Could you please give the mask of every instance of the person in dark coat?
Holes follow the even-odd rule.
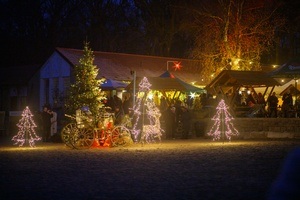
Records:
[[[173,106],[169,106],[167,110],[164,113],[164,117],[166,126],[165,134],[166,132],[166,139],[175,139],[176,127],[176,108]]]
[[[283,103],[282,104],[282,111],[285,118],[290,117],[289,115],[289,111],[291,110],[293,106],[293,102],[292,95],[289,90],[288,92],[287,90],[286,94],[285,92],[282,98]]]
[[[187,107],[183,106],[181,106],[181,114],[182,130],[183,128],[182,135],[182,139],[188,139],[188,136],[190,128],[190,124],[191,118],[190,113]]]
[[[51,119],[53,116],[53,115],[52,111],[51,111],[49,106],[43,106],[43,111],[41,115],[42,115],[43,131],[43,142],[48,142],[50,141],[51,133]]]
[[[125,96],[124,99],[122,107],[123,107],[124,114],[129,114],[129,109],[131,105],[130,99],[129,98]]]
[[[269,117],[273,117],[277,118],[277,112],[278,102],[279,102],[275,92],[273,92],[271,96],[270,95],[267,102],[268,102]]]
[[[118,106],[116,106],[115,109],[115,119],[114,124],[117,125],[121,125],[123,120],[124,114],[123,109]]]

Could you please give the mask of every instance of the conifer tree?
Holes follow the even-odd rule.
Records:
[[[104,105],[101,101],[105,99],[104,93],[101,91],[100,86],[103,80],[97,79],[98,73],[98,69],[96,65],[94,65],[94,57],[93,53],[89,47],[89,43],[85,42],[84,44],[83,55],[79,60],[79,64],[74,67],[74,77],[75,81],[71,85],[68,97],[67,96],[65,107],[65,112],[68,114],[75,114],[77,109],[79,109],[84,106],[88,106],[90,110],[96,121],[98,121],[100,113],[100,108]]]

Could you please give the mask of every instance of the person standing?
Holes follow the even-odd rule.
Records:
[[[273,117],[277,118],[277,114],[278,98],[277,99],[276,94],[274,91],[271,96],[270,95],[267,101],[268,102],[269,116],[270,117],[275,116]]]
[[[175,139],[176,127],[176,108],[173,106],[169,106],[167,110],[166,110],[164,115],[165,121],[166,130],[165,131],[166,135],[166,139]]]
[[[190,113],[187,107],[182,106],[181,109],[182,113],[181,111],[181,115],[182,129],[183,129],[182,134],[182,139],[188,139],[188,136],[190,128],[190,122],[191,120]]]
[[[53,111],[52,110],[52,115],[53,115],[51,119],[50,118],[51,122],[51,138],[53,138],[57,133],[57,113]]]
[[[293,101],[292,96],[290,92],[290,90],[289,90],[283,95],[282,100],[283,101],[282,106],[283,115],[285,118],[289,117],[289,112],[291,109],[293,105]]]
[[[117,125],[121,125],[123,120],[124,114],[123,109],[118,106],[116,106],[115,109],[115,114],[114,112],[115,116],[115,119],[114,124]]]
[[[123,105],[122,105],[125,116],[127,114],[129,114],[130,103],[130,99],[126,96],[124,98]]]
[[[51,129],[51,119],[53,116],[53,114],[49,107],[50,106],[43,106],[42,118],[43,126],[43,142],[48,142],[50,141]]]

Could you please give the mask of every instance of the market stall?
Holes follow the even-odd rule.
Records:
[[[259,71],[242,71],[228,70],[224,70],[215,78],[207,85],[205,89],[211,94],[215,96],[222,96],[230,107],[234,112],[237,117],[241,115],[247,111],[247,105],[246,100],[249,95],[257,96],[257,92],[258,88],[261,91],[264,98],[266,99],[269,97],[265,94],[271,94],[275,87],[276,86],[280,85],[275,79],[269,76],[265,72]]]

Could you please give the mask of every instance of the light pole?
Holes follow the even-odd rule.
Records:
[[[130,71],[131,75],[133,75],[133,101],[132,108],[134,108],[135,104],[135,100],[136,86],[136,71]]]

